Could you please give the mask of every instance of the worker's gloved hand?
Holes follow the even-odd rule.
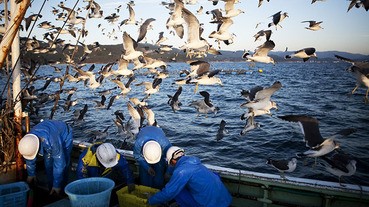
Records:
[[[135,190],[135,184],[128,184],[128,193],[130,193]]]
[[[35,182],[35,176],[28,176],[27,179],[27,183],[29,184],[33,184],[31,183]]]
[[[50,192],[50,195],[54,194],[59,195],[61,194],[61,188],[57,188],[53,187]]]
[[[149,167],[148,172],[149,175],[151,176],[155,176],[155,170],[151,167]]]

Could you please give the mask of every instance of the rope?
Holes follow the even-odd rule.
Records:
[[[39,69],[41,65],[39,64],[33,73],[28,81],[22,89],[19,94],[17,94],[16,98],[13,100],[17,100],[17,99],[21,94],[22,91],[24,91],[24,89],[28,87],[28,86]],[[44,0],[44,1],[33,24],[28,34],[27,39],[29,38],[33,30],[37,20],[38,20],[38,16],[39,16],[47,0]],[[56,36],[52,41],[55,43],[55,41],[58,37],[61,31],[64,27],[71,14],[70,12],[68,16],[64,22],[61,28],[58,32]],[[14,70],[14,68],[12,68],[12,70],[9,76],[5,85],[8,85],[10,81],[10,77],[11,77]],[[80,0],[77,0],[73,8],[73,11],[77,5],[79,1]],[[20,56],[18,56],[15,66],[17,64],[20,58]],[[4,88],[3,92],[2,90],[1,96],[4,94],[5,88]],[[51,44],[50,46],[49,44],[49,49],[51,48],[53,44]],[[13,106],[15,106],[15,103],[13,103]]]
[[[36,21],[34,22],[28,35],[27,38],[28,39],[31,33],[38,18],[38,17],[40,14],[45,4],[45,2],[48,0],[44,0],[44,1],[40,9],[36,18]],[[14,70],[14,69],[13,67],[12,69],[5,85],[8,85],[10,81],[10,76],[11,78]],[[15,66],[16,66],[20,58],[20,57],[19,55],[14,65]],[[21,91],[23,91],[25,87],[26,88],[29,84],[30,82],[31,81],[27,82],[25,86]],[[1,98],[4,93],[5,89],[5,87],[1,94]],[[39,65],[37,69],[36,68],[34,75],[38,69],[40,67]],[[30,80],[34,77],[33,73]],[[20,94],[21,93],[17,94],[16,98],[20,95]],[[14,25],[15,24],[11,25],[14,26]],[[15,105],[14,103],[13,106]],[[16,99],[14,99],[16,100],[18,99]]]

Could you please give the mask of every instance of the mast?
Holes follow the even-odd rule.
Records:
[[[11,59],[12,65],[13,93],[14,113],[15,129],[15,147],[17,148],[19,142],[22,137],[22,110],[20,98],[21,87],[20,66],[20,50],[19,27],[22,21],[30,3],[30,0],[23,0],[17,4],[15,0],[10,0],[10,8],[11,19],[9,25],[5,28],[5,32],[2,40],[0,46],[0,68],[2,68],[4,64],[6,58],[9,53],[10,47],[12,52]],[[18,150],[15,150],[16,168],[16,179],[21,181],[24,176],[24,163],[23,159]]]

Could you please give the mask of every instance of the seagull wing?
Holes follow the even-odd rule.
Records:
[[[258,47],[258,48],[253,56],[268,56],[269,51],[274,49],[275,45],[275,43],[273,41],[269,40],[265,42],[264,43],[264,44]]]
[[[123,46],[126,54],[128,54],[135,51],[135,47],[136,49],[138,45],[136,41],[126,32],[124,32],[123,35]]]
[[[281,171],[285,171],[289,169],[288,164],[289,161],[287,160],[274,160],[269,158],[267,163],[271,165],[277,169]]]
[[[278,90],[282,87],[282,84],[278,81],[276,81],[273,85],[267,88],[265,88],[257,92],[256,91],[255,98],[253,99],[258,100],[270,100],[270,97]]]
[[[204,97],[204,101],[207,106],[212,107],[213,106],[210,101],[210,94],[206,91],[203,91],[199,92],[200,94],[201,95]]]
[[[179,87],[176,92],[172,98],[173,101],[178,101],[179,96],[182,92],[182,86],[179,86]]]
[[[225,8],[226,14],[229,10],[230,11],[234,9],[235,0],[227,0],[225,4]]]
[[[185,8],[182,8],[182,11],[183,17],[187,25],[188,29],[188,43],[201,40],[200,39],[200,24],[198,20],[195,15]]]
[[[317,119],[304,115],[288,115],[284,116],[280,116],[279,118],[280,118],[287,121],[297,122],[299,123],[301,128],[304,135],[304,140],[306,143],[307,147],[313,148],[320,145],[324,140],[320,133],[319,128],[319,124]]]
[[[140,27],[139,35],[137,41],[138,42],[140,42],[145,37],[147,33],[147,29],[150,23],[156,20],[157,19],[151,18],[150,18],[146,20],[145,21]]]
[[[127,4],[127,5],[129,12],[129,19],[134,21],[135,19],[135,12],[131,5],[129,4]]]
[[[196,70],[196,72],[197,76],[201,76],[209,72],[210,70],[210,64],[208,62],[199,60],[191,63],[190,62],[191,72],[192,72]]]
[[[354,64],[354,60],[341,56],[337,55],[334,55],[337,59],[342,60],[346,62],[348,62]]]
[[[223,33],[228,32],[229,27],[233,24],[233,20],[230,18],[223,18],[222,23],[218,25],[218,32]]]
[[[315,53],[316,51],[316,49],[314,48],[305,48],[304,47],[303,52],[304,50],[307,55],[311,55]]]
[[[257,86],[253,88],[249,91],[249,95],[248,96],[250,101],[253,101],[255,99],[256,93],[264,89],[262,88],[264,87],[258,86]]]

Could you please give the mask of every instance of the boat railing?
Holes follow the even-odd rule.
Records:
[[[341,185],[340,183],[310,179],[293,177],[288,176],[284,179],[280,175],[256,172],[229,168],[205,164],[206,167],[219,175],[233,197],[232,206],[267,206],[271,203],[271,206],[356,206],[369,206],[369,187],[350,184]],[[132,166],[137,168],[134,172],[136,176],[138,172],[138,165],[133,156],[133,152],[128,150],[117,149],[128,161]],[[91,143],[78,141],[74,141],[74,146],[81,148],[88,147]]]

